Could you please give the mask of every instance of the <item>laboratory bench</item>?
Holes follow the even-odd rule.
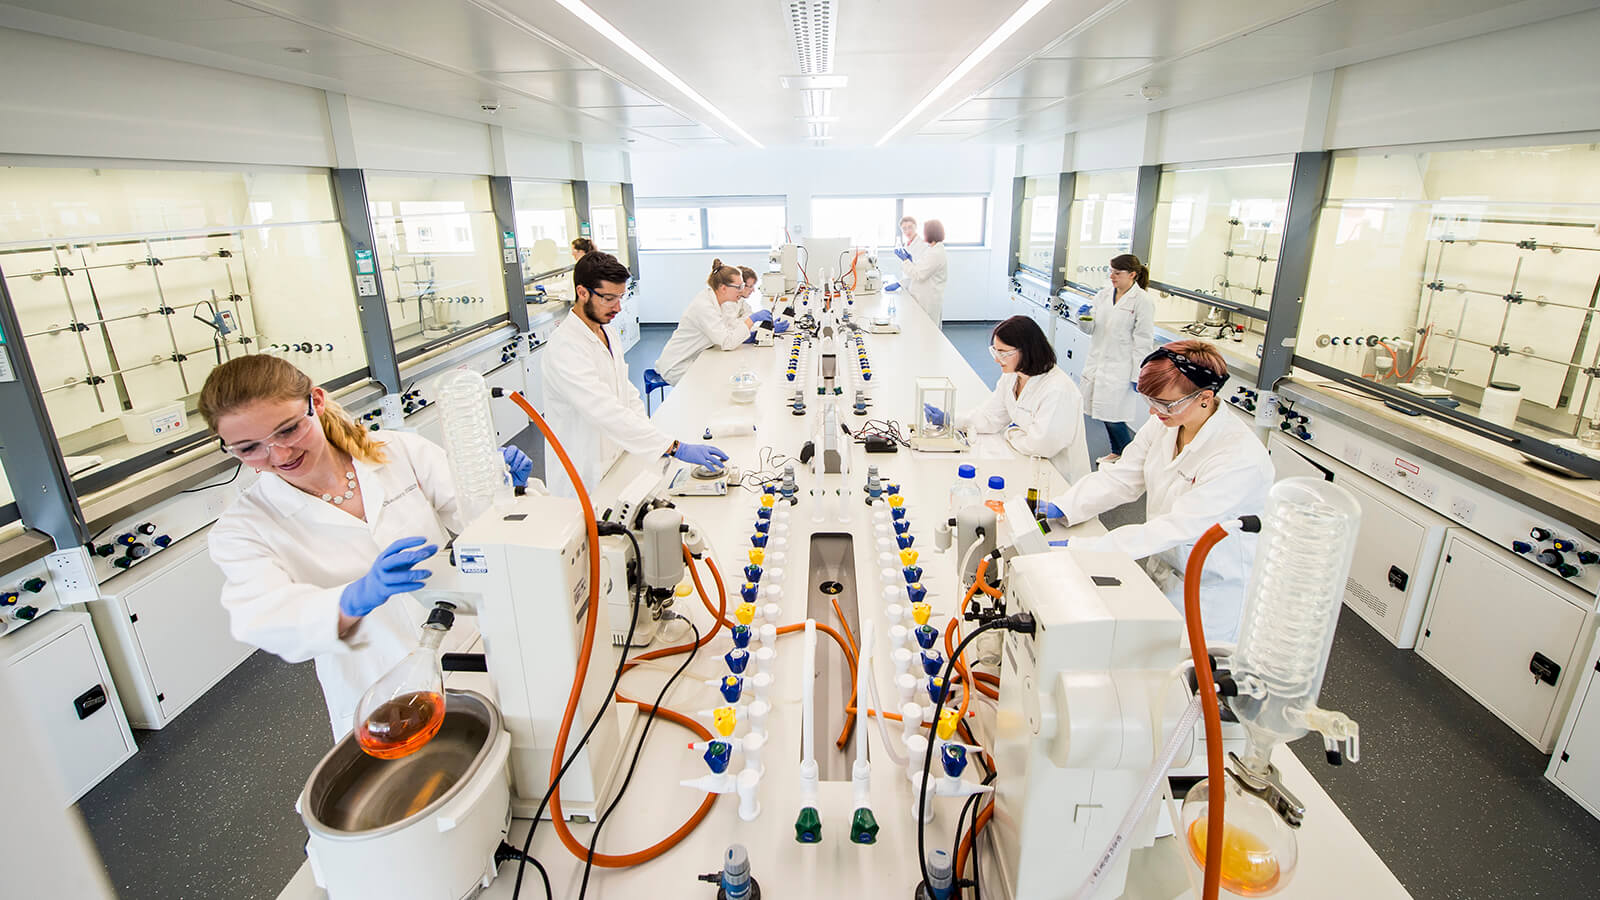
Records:
[[[820,783],[821,843],[798,844],[792,826],[801,804],[798,772],[802,637],[779,638],[769,701],[773,705],[756,821],[740,821],[737,796],[720,797],[705,820],[676,847],[647,863],[625,869],[594,869],[589,886],[593,897],[711,896],[697,876],[717,869],[729,843],[743,843],[767,896],[902,896],[918,881],[912,804],[915,788],[885,752],[878,728],[864,716],[857,722],[857,737],[870,728],[871,804],[881,828],[875,845],[854,845],[847,836],[855,803],[845,755],[842,775]],[[823,404],[811,402],[804,416],[792,415],[784,369],[789,341],[780,339],[776,348],[744,346],[728,352],[705,351],[659,407],[653,419],[669,435],[696,441],[710,424],[754,423],[750,437],[714,438],[736,469],[755,470],[766,460],[764,449],[794,458],[819,429]],[[934,523],[948,516],[948,491],[959,463],[974,463],[980,472],[1029,481],[1040,469],[1013,452],[1000,436],[982,436],[964,453],[867,453],[850,444],[849,482],[864,481],[868,465],[900,484],[936,622],[946,621],[960,599],[954,551],[934,548]],[[1287,747],[1274,756],[1288,786],[1309,808],[1301,835],[1299,875],[1282,896],[1294,898],[1401,898],[1409,895]],[[940,373],[955,383],[959,408],[975,407],[990,391],[929,318],[911,303],[899,307],[900,333],[865,335],[872,370],[870,418],[914,422],[915,376]],[[631,852],[656,842],[687,819],[703,798],[702,793],[678,784],[706,773],[700,754],[685,748],[686,734],[676,725],[657,721],[630,791],[603,833],[601,852]],[[845,534],[853,540],[860,617],[885,629],[872,518],[866,505],[851,509],[847,521],[808,495],[818,479],[797,463],[798,501],[790,517],[792,539],[781,580],[781,622],[802,622],[807,616],[807,538],[816,533]],[[685,517],[704,533],[734,603],[760,494],[733,486],[727,496],[673,498]],[[1171,898],[1186,895],[1188,882],[1175,838],[1136,852],[1125,897]],[[713,688],[689,683],[716,679],[729,641],[720,635],[695,659],[669,702],[674,709],[696,713],[721,704]],[[583,868],[547,824],[540,827],[531,852],[548,868],[555,897],[576,897]],[[596,510],[603,510],[641,473],[662,474],[673,462],[631,454],[617,463],[593,493]],[[938,797],[926,835],[929,848],[950,846],[960,800]],[[681,658],[641,665],[623,684],[630,696],[650,697]],[[879,645],[871,671],[886,706],[898,697],[893,671]],[[322,896],[305,864],[279,896],[285,900],[309,900]],[[754,404],[732,403],[730,377],[752,371],[762,380]],[[514,863],[504,864],[483,898],[510,898],[516,873]],[[487,675],[454,672],[448,686],[489,692]],[[674,607],[707,630],[712,619],[691,596]],[[993,709],[979,702],[976,734],[983,743],[993,728]],[[817,726],[819,756],[831,752],[837,720]],[[1054,529],[1064,535],[1104,533],[1097,520]],[[529,867],[523,896],[543,896],[537,873]],[[840,660],[823,641],[818,673]],[[509,840],[520,846],[528,821],[516,819]],[[623,737],[624,758],[632,751],[638,720]],[[1052,491],[1065,485],[1051,467],[1044,465]],[[574,823],[571,831],[586,843],[592,826]],[[596,662],[588,677],[604,678],[612,667]],[[997,865],[985,837],[983,866]],[[888,728],[898,754],[899,727]],[[715,603],[718,589],[707,579],[706,588]],[[851,428],[864,419],[844,414]],[[660,635],[657,646],[678,642]]]

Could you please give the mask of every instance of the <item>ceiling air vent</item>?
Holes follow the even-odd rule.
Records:
[[[788,0],[785,4],[788,24],[794,46],[800,74],[809,75],[829,74],[833,70],[836,11],[833,0]]]

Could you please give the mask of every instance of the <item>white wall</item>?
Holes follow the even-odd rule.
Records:
[[[1016,147],[961,146],[875,149],[819,149],[797,148],[698,150],[676,153],[634,153],[630,157],[637,197],[755,195],[787,197],[788,226],[796,240],[810,233],[811,196],[989,193],[987,247],[949,249],[949,280],[943,309],[946,320],[985,320],[1006,314],[1011,180],[1015,171]],[[641,320],[648,322],[674,322],[704,281],[714,256],[728,263],[766,270],[766,250],[735,252],[642,251],[639,295]],[[891,281],[894,273],[892,256],[880,262]]]
[[[1074,171],[1090,171],[1131,168],[1147,162],[1145,153],[1149,116],[1143,116],[1107,126],[1083,130],[1074,134],[1069,162]]]
[[[350,123],[354,135],[357,164],[365,169],[462,174],[488,174],[494,170],[488,125],[350,97],[349,102]]]
[[[0,119],[5,122],[4,152],[21,154],[326,166],[335,164],[323,92],[315,89],[7,29],[0,29]]]
[[[1157,158],[1164,163],[1169,163],[1293,153],[1301,148],[1311,94],[1312,77],[1308,76],[1204,102],[1170,109],[1160,114]]]
[[[568,180],[577,179],[577,169],[573,157],[573,145],[569,142],[554,140],[503,129],[498,129],[504,152],[505,174],[514,177]]]

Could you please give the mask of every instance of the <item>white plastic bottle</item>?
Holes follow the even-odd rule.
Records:
[[[949,493],[949,513],[951,518],[955,517],[961,508],[982,502],[982,492],[978,485],[976,467],[970,464],[963,464],[958,467],[957,477],[953,483]]]
[[[1003,512],[1003,506],[1006,482],[1002,476],[996,475],[988,477],[987,488],[983,491],[983,503],[999,514]]]

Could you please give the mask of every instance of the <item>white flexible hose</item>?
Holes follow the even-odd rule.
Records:
[[[1117,859],[1126,848],[1130,834],[1157,794],[1163,778],[1201,714],[1200,698],[1196,696],[1188,704],[1176,728],[1149,771],[1143,784],[1122,820],[1080,888],[1072,896],[1077,900],[1086,900],[1093,896],[1105,874],[1110,871]]]
[[[885,708],[880,699],[876,680],[869,675],[861,676],[866,678],[867,687],[871,694],[872,710],[879,714],[869,716],[867,710],[862,710],[858,702],[858,715],[863,715],[875,720],[880,733],[880,745],[897,767],[905,767],[908,763],[908,758],[896,750],[897,741],[891,739],[886,724]],[[858,659],[858,673],[861,672],[861,663]]]
[[[867,667],[871,658],[871,648],[874,637],[874,621],[868,617],[861,624],[862,629],[857,662],[857,675],[854,696],[858,719],[868,718],[864,683],[870,676],[870,671]],[[856,763],[861,766],[868,763],[867,744],[868,729],[864,725],[857,730],[856,751]]]

